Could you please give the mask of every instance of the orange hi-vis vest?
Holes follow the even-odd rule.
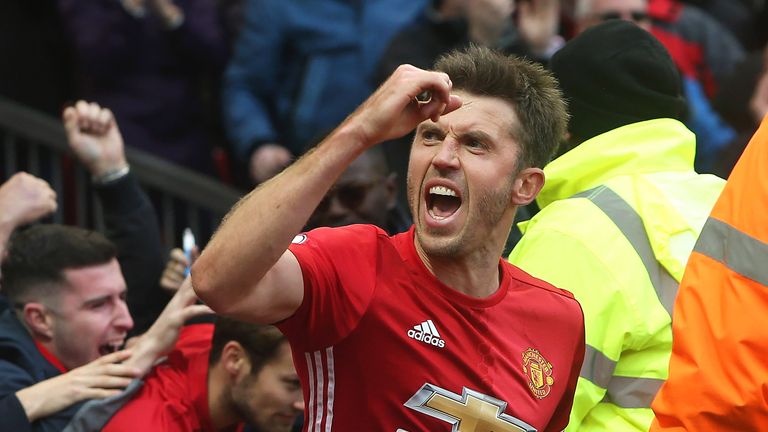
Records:
[[[768,431],[768,117],[766,117],[735,167],[702,232],[687,265],[674,307],[673,346],[668,379],[657,395],[652,405],[655,416],[650,431]]]

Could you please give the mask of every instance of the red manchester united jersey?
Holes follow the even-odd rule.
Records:
[[[474,298],[458,292],[441,283],[429,272],[415,251],[413,228],[407,233],[391,237],[374,226],[358,225],[344,228],[318,229],[296,237],[290,249],[301,265],[305,287],[304,301],[294,315],[278,325],[291,343],[306,402],[304,431],[428,431],[495,432],[514,431],[561,431],[566,426],[584,351],[583,316],[579,305],[569,293],[547,284],[500,259],[501,279],[499,290],[487,298]]]

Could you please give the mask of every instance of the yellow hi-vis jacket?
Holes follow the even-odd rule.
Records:
[[[694,173],[695,136],[681,123],[671,119],[657,119],[624,126],[586,141],[545,167],[546,181],[537,201],[542,210],[523,227],[524,235],[509,257],[510,261],[535,276],[573,293],[584,309],[586,330],[586,352],[567,431],[647,431],[653,418],[650,404],[667,375],[672,340],[671,314],[674,297],[688,257],[725,180],[712,176]]]
[[[765,327],[768,311],[768,115],[745,150],[728,179],[727,184],[703,229],[688,263],[674,307],[675,318],[673,326],[674,341],[668,379],[653,402],[653,409],[657,416],[650,430],[656,432],[711,431],[726,432],[768,431],[768,332]]]

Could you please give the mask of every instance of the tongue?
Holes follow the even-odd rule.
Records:
[[[438,217],[443,218],[449,217],[457,211],[461,203],[461,201],[456,197],[440,195],[432,195],[432,203],[431,210],[432,214]]]

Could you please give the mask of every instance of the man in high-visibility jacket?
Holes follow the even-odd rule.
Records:
[[[572,292],[584,309],[587,346],[568,429],[584,431],[647,431],[654,416],[649,405],[666,377],[672,341],[671,320],[672,305],[685,265],[697,237],[725,181],[714,176],[697,174],[694,170],[695,135],[679,121],[684,106],[679,76],[668,53],[653,36],[629,22],[612,20],[585,31],[563,47],[552,59],[551,68],[560,82],[572,113],[567,151],[545,168],[546,184],[536,200],[542,210],[523,228],[524,236],[508,259],[529,273]]]
[[[733,171],[705,226],[689,260],[674,307],[675,319],[673,326],[674,341],[668,379],[653,402],[655,417],[651,431],[768,431],[768,339],[765,321],[768,310],[768,178],[768,119],[766,116]]]

